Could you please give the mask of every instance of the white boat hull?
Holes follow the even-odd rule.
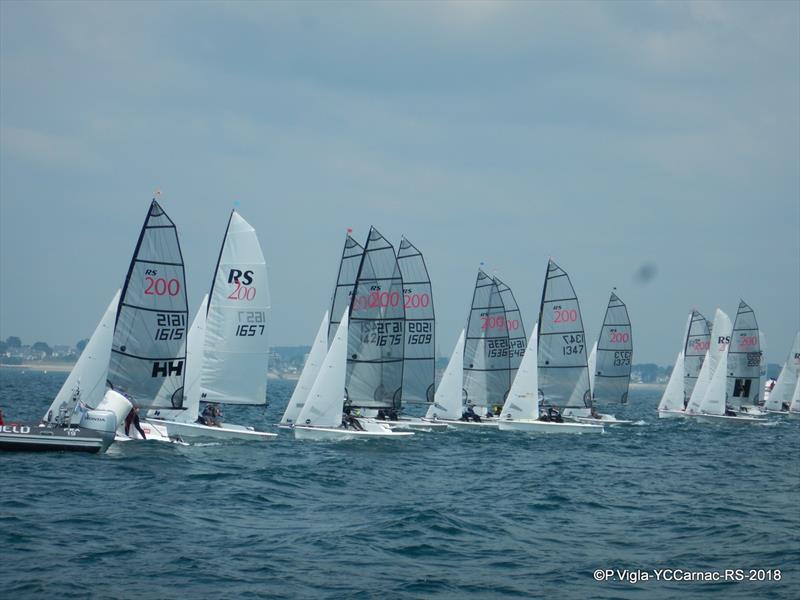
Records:
[[[578,417],[574,418],[575,422],[587,424],[606,426],[627,425],[632,425],[635,423],[630,420],[625,420],[617,419],[610,415],[606,415],[602,414],[601,418],[585,417]]]
[[[362,438],[405,438],[415,434],[412,432],[408,432],[394,431],[389,427],[364,431],[351,429],[318,427],[302,425],[297,425],[293,427],[295,439],[300,440],[323,441],[341,441]]]
[[[721,415],[699,414],[689,415],[694,418],[699,422],[712,424],[719,423],[742,424],[762,423],[766,422],[766,419],[749,416],[731,416]]]
[[[658,410],[658,417],[663,419],[664,418],[682,418],[687,416],[684,411],[672,410]]]
[[[502,431],[514,431],[530,433],[561,434],[581,434],[604,433],[604,428],[602,425],[573,422],[559,422],[532,420],[505,420],[499,422],[499,429]]]
[[[443,431],[449,428],[448,424],[438,421],[425,420],[421,418],[406,418],[406,419],[379,421],[388,425],[393,429],[399,429],[422,430],[431,431],[429,430]]]
[[[479,422],[471,421],[453,420],[439,419],[435,422],[445,424],[451,428],[467,430],[472,429],[497,429],[498,425],[498,420],[483,420]]]
[[[220,427],[214,427],[197,423],[185,423],[167,420],[158,422],[158,426],[163,426],[167,436],[171,439],[178,439],[184,441],[192,439],[206,439],[227,440],[234,439],[238,440],[265,441],[275,439],[278,434],[259,431],[235,424],[225,423]]]

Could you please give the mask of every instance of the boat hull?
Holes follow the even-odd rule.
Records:
[[[0,450],[9,451],[58,451],[95,453],[104,452],[114,440],[114,433],[105,433],[78,427],[49,427],[36,424],[16,424],[0,426]]]
[[[563,422],[559,423],[550,421],[526,420],[508,420],[500,422],[498,427],[502,431],[513,431],[531,433],[560,434],[593,434],[604,433],[604,429],[603,425],[581,423],[577,422]]]
[[[293,427],[295,439],[300,440],[323,441],[340,441],[363,438],[405,438],[414,435],[414,432],[394,431],[389,428],[378,430],[370,430],[364,431],[340,428],[331,428],[308,426],[303,425]]]
[[[687,416],[684,411],[670,410],[658,410],[658,417],[663,419],[664,418],[682,418]]]
[[[422,430],[431,431],[429,430],[443,431],[449,428],[448,424],[438,421],[430,421],[422,419],[413,419],[409,418],[409,419],[378,421],[386,424],[393,429],[399,429]]]
[[[213,427],[197,423],[185,423],[173,421],[160,421],[150,420],[150,424],[156,424],[165,431],[166,435],[171,439],[177,439],[184,441],[191,439],[241,440],[264,441],[275,439],[278,434],[258,431],[234,424],[225,423],[220,427]]]
[[[603,415],[600,419],[589,417],[575,417],[575,422],[587,424],[606,426],[616,426],[620,425],[625,426],[634,424],[634,422],[630,420],[621,420],[609,415]]]
[[[721,423],[725,423],[741,425],[766,422],[766,419],[747,416],[730,416],[720,415],[699,414],[695,415],[690,415],[699,422],[711,424]]]
[[[497,429],[498,425],[498,420],[483,420],[479,422],[471,421],[452,420],[440,419],[436,422],[445,424],[451,428],[464,430],[485,429]]]

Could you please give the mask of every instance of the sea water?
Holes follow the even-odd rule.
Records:
[[[772,418],[767,424],[743,426],[706,425],[683,419],[658,420],[654,411],[662,389],[631,389],[630,404],[612,412],[638,422],[637,426],[607,428],[605,435],[553,436],[502,433],[495,430],[419,433],[411,438],[330,443],[298,442],[283,429],[276,441],[192,444],[117,443],[104,455],[56,453],[0,453],[0,598],[665,598],[684,597],[797,598],[800,583],[800,419]],[[0,403],[8,421],[40,418],[67,375],[5,369],[0,372]],[[291,393],[293,382],[269,381],[269,407],[227,407],[227,419],[273,432]],[[721,573],[734,570],[730,581],[676,581],[686,573]]]

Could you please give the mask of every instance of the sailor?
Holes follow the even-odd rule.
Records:
[[[389,410],[388,417],[389,420],[395,421],[399,420],[399,416],[397,412],[397,411],[393,408]]]
[[[6,425],[5,424],[4,422],[2,410],[0,408],[0,426]]]
[[[599,414],[594,406],[590,408],[590,415],[592,418],[599,419],[601,418],[600,414]]]
[[[548,420],[553,422],[560,423],[564,421],[559,410],[554,406],[549,407],[547,412]]]
[[[139,408],[134,406],[131,409],[125,419],[125,435],[129,437],[130,426],[133,425],[140,435],[143,440],[146,440],[146,436],[140,425],[140,420],[138,414]]]
[[[203,424],[207,426],[213,426],[214,424],[213,406],[211,404],[207,404],[198,419],[198,422]]]
[[[376,418],[379,420],[386,420],[386,415],[383,410],[384,409],[379,409]]]
[[[223,416],[219,405],[214,404],[212,409],[213,421],[213,426],[222,428],[222,420]]]

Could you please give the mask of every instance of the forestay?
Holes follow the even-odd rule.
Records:
[[[800,330],[795,335],[794,343],[779,375],[776,383],[770,394],[766,404],[766,409],[776,411],[785,410],[784,404],[789,405],[795,386],[800,378]]]
[[[539,420],[539,395],[537,353],[538,323],[534,327],[526,350],[502,410],[502,418],[515,420],[524,419]]]
[[[134,405],[147,408],[164,407],[181,408],[183,404],[183,391],[185,368],[185,340],[187,329],[187,307],[184,266],[176,228],[157,201],[153,200],[140,233],[124,284],[117,312],[108,377],[108,381],[114,389],[128,395]]]
[[[550,260],[548,266],[542,297],[539,316],[538,360],[539,369],[538,373],[543,405],[557,406],[563,408],[591,408],[591,400],[584,330],[578,300],[567,273]]]
[[[527,342],[524,325],[519,308],[512,291],[510,287],[498,278],[494,277],[505,311],[505,326],[508,332],[509,344],[509,387],[513,382],[524,355]]]
[[[405,315],[405,341],[402,388],[402,403],[429,403],[433,401],[435,386],[435,317],[431,283],[422,253],[405,238],[402,238],[396,259],[402,278]]]
[[[757,321],[753,310],[744,301],[740,301],[731,336],[727,356],[727,382],[726,393],[729,405],[735,410],[740,408],[742,404],[749,405],[758,404],[761,390],[760,378],[761,374],[761,357],[760,339]]]
[[[232,211],[222,244],[210,291],[205,328],[204,359],[201,380],[201,400],[205,402],[258,405],[266,405],[266,392],[269,349],[267,319],[270,302],[266,263],[254,228],[236,212]]]
[[[330,317],[327,334],[328,346],[332,340],[337,330],[339,323],[339,319],[345,309],[349,309],[358,272],[364,248],[347,233],[336,282],[331,302]]]
[[[627,402],[632,360],[632,329],[626,306],[613,291],[609,301],[598,341],[593,386],[593,399],[599,403],[623,403]]]
[[[693,310],[689,317],[686,333],[684,349],[684,379],[683,383],[684,393],[684,403],[688,403],[697,381],[706,354],[710,346],[711,333],[708,320],[696,310]]]
[[[347,399],[352,406],[368,408],[399,408],[403,376],[404,326],[405,313],[403,298],[403,284],[393,246],[373,227],[370,232],[361,260],[350,307],[346,388]]]
[[[109,361],[114,333],[114,323],[120,296],[119,289],[115,294],[75,365],[50,406],[44,418],[48,422],[58,415],[62,404],[69,407],[73,399],[77,397],[90,408],[96,408],[102,399],[105,392]]]
[[[510,364],[508,331],[505,325],[505,309],[496,282],[481,269],[479,269],[466,331],[464,355],[464,389],[467,403],[488,407],[498,405],[502,406],[510,386],[509,376]]]

